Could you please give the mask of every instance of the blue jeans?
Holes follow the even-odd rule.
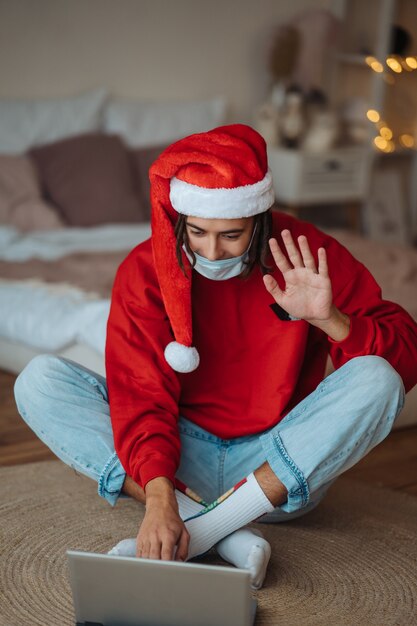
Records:
[[[277,425],[260,434],[227,440],[220,439],[182,417],[178,420],[181,443],[181,461],[176,476],[210,503],[266,461],[287,489],[288,497],[286,502],[261,519],[265,522],[279,522],[297,517],[316,507],[332,482],[343,472],[354,465],[387,436],[404,403],[404,388],[401,378],[385,359],[374,356],[366,356],[353,359],[327,377]],[[126,474],[115,452],[110,417],[106,379],[70,360],[50,355],[41,355],[33,359],[16,379],[15,398],[21,416],[42,441],[64,462],[97,482],[99,495],[114,505],[119,497]]]

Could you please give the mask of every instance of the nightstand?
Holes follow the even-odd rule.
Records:
[[[297,215],[301,207],[316,205],[335,204],[343,205],[348,211],[350,226],[356,230],[360,230],[361,222],[361,205],[364,200],[368,185],[370,162],[370,152],[368,147],[348,147],[331,149],[324,153],[314,153],[280,147],[268,147],[268,159],[274,182],[274,189],[277,202],[286,206]]]

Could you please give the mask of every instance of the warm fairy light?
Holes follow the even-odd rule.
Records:
[[[388,143],[383,137],[379,136],[378,136],[374,138],[374,143],[377,148],[382,151],[384,151],[387,149]]]
[[[372,109],[369,109],[366,114],[369,121],[376,123],[377,122],[380,120],[380,116],[378,112],[376,110]]]
[[[417,58],[415,57],[406,57],[404,63],[405,61],[405,65],[412,70],[417,69]]]
[[[378,73],[382,73],[384,69],[382,64],[379,61],[375,60],[370,65],[371,69],[376,72]]]
[[[413,148],[415,144],[415,141],[413,136],[409,134],[402,134],[399,138],[400,143],[403,147],[408,148]]]
[[[379,151],[386,153],[390,153],[395,151],[395,145],[393,141],[388,141],[382,137],[378,136],[374,138],[374,144]]]
[[[375,71],[373,72],[378,72],[380,73],[384,71],[384,66],[374,57],[366,57],[365,61],[367,65]]]
[[[401,73],[402,71],[402,67],[400,63],[396,58],[391,56],[386,59],[386,63],[391,70],[397,73]]]
[[[380,128],[380,134],[382,138],[388,141],[392,139],[393,135],[391,129],[386,126],[384,126]]]
[[[375,109],[369,109],[366,114],[369,121],[375,124],[378,129],[380,134],[373,139],[374,146],[383,153],[393,153],[396,149],[396,145],[393,140],[393,132]],[[386,58],[386,65],[395,73],[401,73],[403,70],[410,71],[417,69],[417,56],[403,58],[392,56]],[[375,72],[383,73],[383,80],[389,84],[394,85],[396,81],[393,75],[388,72],[384,72],[382,64],[373,56],[367,56],[365,60],[368,66],[372,68]],[[401,146],[405,148],[413,148],[417,142],[412,135],[403,133],[399,138],[398,141]]]
[[[412,71],[417,68],[412,66],[416,61],[414,57],[408,57],[406,58],[402,58],[401,61],[402,68],[407,72],[412,72]]]
[[[381,73],[383,72],[383,66],[375,57],[371,56],[366,56],[365,61],[369,67],[376,72]]]

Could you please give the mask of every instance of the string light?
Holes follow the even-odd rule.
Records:
[[[378,73],[382,73],[384,70],[383,66],[375,57],[371,56],[367,56],[365,60],[367,64],[371,67],[372,70]]]
[[[414,57],[406,57],[408,58],[404,58],[400,59],[401,64],[403,69],[407,72],[411,72],[414,71],[415,67],[412,66],[415,61]]]
[[[388,141],[392,139],[393,135],[392,130],[386,126],[382,126],[384,127],[380,128],[380,134],[384,139]]]
[[[413,148],[415,144],[415,141],[413,136],[409,134],[403,134],[399,137],[399,141],[402,147],[409,148]]]
[[[397,55],[395,56],[392,55],[386,58],[386,64],[392,71],[396,73],[400,73],[404,70],[408,71],[412,71],[417,69],[417,56],[411,56],[403,58]],[[367,56],[365,59],[366,64],[374,71],[378,73],[384,73],[384,66],[379,60],[372,56]]]
[[[390,69],[396,73],[401,73],[402,71],[402,67],[399,61],[395,57],[391,56],[386,59],[386,63]]]
[[[382,152],[387,153],[391,153],[395,151],[395,145],[393,141],[388,141],[382,137],[378,136],[374,138],[374,144],[376,148]]]
[[[386,153],[391,153],[395,151],[396,147],[393,137],[393,132],[381,118],[379,112],[374,109],[369,109],[366,114],[368,120],[375,124],[379,131],[379,134],[373,140],[374,147],[380,151]],[[392,55],[386,58],[386,64],[395,74],[399,74],[404,70],[408,72],[417,70],[417,56],[401,57]],[[368,56],[364,59],[366,63],[374,72],[383,73],[382,79],[389,84],[394,85],[396,81],[393,75],[384,71],[383,65],[373,56]],[[415,138],[410,133],[403,133],[398,139],[399,144],[404,148],[414,148],[416,144]]]
[[[382,73],[384,70],[383,65],[378,61],[376,61],[371,64],[371,69],[376,72],[378,73]]]
[[[382,151],[385,151],[388,145],[388,141],[383,138],[384,137],[378,136],[374,138],[374,143],[377,148]]]
[[[417,69],[417,58],[415,57],[406,57],[404,61],[404,65],[411,70],[413,70]]]
[[[377,122],[380,120],[380,116],[378,112],[376,110],[372,109],[369,109],[366,114],[369,121],[376,123]]]

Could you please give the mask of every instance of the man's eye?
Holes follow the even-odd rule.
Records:
[[[203,235],[203,233],[199,231],[190,230],[189,232],[193,235],[198,236]]]
[[[225,235],[225,238],[229,240],[237,240],[239,237],[239,235]]]

